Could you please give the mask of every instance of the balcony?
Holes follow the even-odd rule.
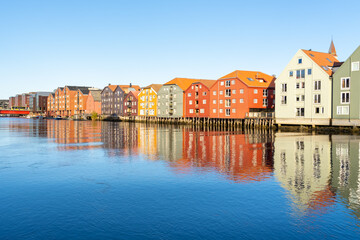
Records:
[[[197,104],[195,104],[195,108],[198,109],[199,107],[199,105]]]

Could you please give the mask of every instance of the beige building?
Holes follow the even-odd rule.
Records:
[[[331,79],[333,63],[338,62],[336,56],[336,52],[326,53],[307,50],[299,50],[291,60],[283,71],[275,81],[275,115],[277,124],[317,125],[329,125],[331,117],[331,104],[332,84]]]

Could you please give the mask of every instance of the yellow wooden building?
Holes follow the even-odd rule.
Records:
[[[161,87],[163,85],[161,84],[151,84],[150,86],[144,87],[138,96],[138,116],[143,117],[153,117],[157,116],[157,93]]]

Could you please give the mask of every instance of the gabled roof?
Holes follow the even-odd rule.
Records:
[[[200,80],[192,84],[201,83],[203,84],[210,89],[217,81],[218,80]]]
[[[90,92],[95,102],[100,102],[101,100],[101,94],[102,90],[90,90]]]
[[[132,86],[128,85],[118,85],[118,87],[120,87],[125,93],[129,93],[131,91],[140,91],[140,86],[136,85],[130,85]]]
[[[237,70],[235,71],[230,73],[218,79],[227,79],[236,78],[243,82],[245,84],[250,87],[271,87],[271,88],[275,87],[275,77],[261,72],[259,71],[249,71]]]
[[[139,96],[140,91],[130,91],[129,94],[132,93],[133,97],[134,95],[137,100],[138,98],[138,94]]]
[[[196,82],[199,82],[205,79],[198,79],[182,78],[175,78],[170,81],[164,84],[165,85],[169,85],[174,84],[178,85],[184,92],[192,83]]]
[[[332,71],[331,68],[334,64],[335,62],[339,62],[336,57],[331,54],[327,53],[319,52],[308,50],[302,50],[309,58],[319,66],[324,71],[330,76],[332,75]]]
[[[155,92],[158,92],[163,85],[161,84],[152,84],[143,88],[144,89],[148,89],[153,88]]]

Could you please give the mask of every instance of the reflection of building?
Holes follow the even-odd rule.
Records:
[[[104,144],[104,148],[108,149],[108,155],[123,155],[128,156],[133,155],[137,155],[138,151],[138,129],[137,124],[131,123],[104,122],[102,122],[101,136],[101,140]]]
[[[68,150],[91,149],[98,148],[102,147],[100,143],[101,143],[101,130],[102,122],[75,121],[64,121],[48,120],[47,123],[47,137],[54,140],[56,143],[61,144],[58,148],[60,150]]]
[[[331,145],[328,135],[303,135],[291,133],[286,134],[278,133],[276,136],[274,146],[274,171],[275,175],[285,189],[289,191],[291,199],[293,200],[300,211],[305,211],[308,209],[320,209],[332,203],[334,194],[330,190],[329,183],[331,176],[331,166],[330,153]]]
[[[207,168],[214,168],[218,171],[224,174],[229,178],[235,181],[247,182],[250,181],[258,181],[270,176],[272,172],[273,165],[272,150],[272,143],[267,139],[252,135],[236,134],[230,134],[227,132],[212,132],[188,131],[184,133],[184,141],[183,156],[188,166]]]
[[[331,184],[337,195],[343,197],[347,203],[346,206],[353,210],[355,215],[360,219],[360,145],[360,136],[340,136],[332,135],[332,177]]]
[[[171,125],[161,128],[159,127],[157,131],[157,148],[159,156],[163,159],[170,161],[174,161],[178,160],[182,158],[183,148],[183,133],[182,128],[175,126],[169,126]]]
[[[138,138],[139,144],[138,142],[139,147],[139,151],[143,154],[148,155],[146,156],[151,157],[157,155],[157,135],[158,129],[156,125],[150,127],[147,125],[140,125],[138,133]]]

